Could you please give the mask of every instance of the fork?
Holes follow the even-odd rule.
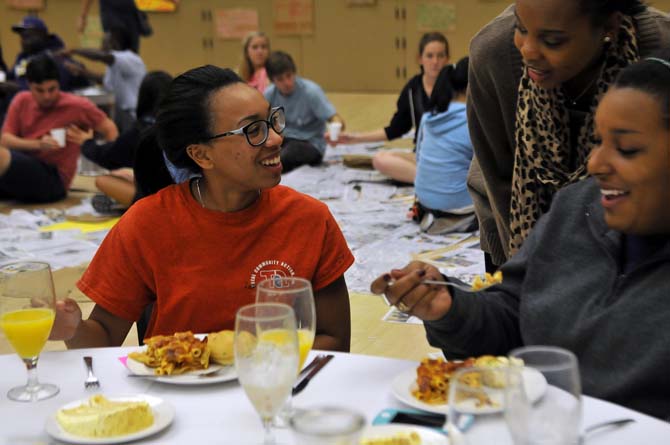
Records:
[[[615,427],[620,427],[629,423],[635,422],[635,420],[631,418],[624,418],[622,419],[612,420],[594,424],[586,427],[580,435],[578,441],[578,445],[583,445],[586,441],[587,436],[593,432],[601,429]]]
[[[494,285],[500,283],[492,283],[481,287],[475,290],[471,286],[449,281],[428,280],[424,280],[420,283],[424,284],[435,285],[448,286],[456,288],[462,291],[471,293],[478,292],[485,290]]]
[[[92,357],[90,356],[84,356],[83,359],[85,363],[87,370],[88,374],[85,380],[85,388],[89,389],[90,388],[99,388],[100,384],[99,379],[93,374]]]

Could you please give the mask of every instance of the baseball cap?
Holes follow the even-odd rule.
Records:
[[[23,18],[21,23],[12,26],[12,31],[17,33],[27,29],[41,29],[47,32],[47,27],[45,23],[40,18],[33,16],[27,16]]]

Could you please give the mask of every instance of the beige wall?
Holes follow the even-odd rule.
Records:
[[[272,0],[182,0],[177,13],[171,14],[151,13],[150,19],[155,32],[151,38],[142,40],[141,54],[150,69],[164,69],[175,74],[195,66],[208,63],[231,67],[237,67],[241,56],[241,43],[236,40],[222,40],[217,37],[214,30],[214,19],[217,9],[241,7],[258,9],[261,27],[270,35],[273,49],[281,49],[293,55],[301,74],[316,81],[329,91],[392,92],[399,90],[409,77],[418,72],[417,47],[422,32],[417,30],[417,0],[377,0],[373,6],[351,7],[346,0],[315,0],[314,35],[281,37],[274,34],[272,27]],[[455,28],[445,33],[450,42],[452,61],[466,55],[469,41],[476,32],[510,3],[506,0],[450,0],[445,2],[454,6],[457,20]],[[81,0],[48,0],[46,9],[37,14],[70,46],[78,45],[79,38],[74,27]],[[19,49],[18,37],[9,28],[20,20],[24,12],[8,9],[5,0],[0,0],[0,37],[6,62],[10,65]],[[657,0],[650,3],[665,11],[670,10],[670,0]],[[97,16],[97,5],[90,13]]]

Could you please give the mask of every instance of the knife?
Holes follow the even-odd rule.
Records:
[[[335,356],[331,354],[328,354],[314,366],[314,368],[298,383],[292,390],[292,396],[299,394],[307,385],[312,378]]]
[[[324,354],[319,354],[307,365],[300,371],[299,376],[301,377],[303,376],[318,364],[325,356]]]

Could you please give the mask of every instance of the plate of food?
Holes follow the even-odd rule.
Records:
[[[128,355],[125,365],[134,375],[154,378],[157,382],[181,385],[204,385],[229,381],[237,379],[237,374],[233,364],[234,359],[233,348],[233,331],[227,330],[214,333],[194,335],[191,331],[177,333],[165,336],[160,335],[145,339],[145,346],[142,350],[132,352]]]
[[[377,425],[367,427],[363,432],[359,441],[359,445],[375,445],[398,444],[405,444],[412,445],[416,444],[425,445],[449,445],[448,437],[434,429],[418,426],[406,424],[388,424],[386,425]]]
[[[58,440],[69,443],[78,444],[116,444],[128,442],[144,438],[157,433],[168,427],[172,422],[175,416],[175,410],[174,406],[158,397],[143,394],[139,395],[107,397],[97,394],[89,398],[75,401],[63,406],[47,419],[46,430],[49,435]]]
[[[478,358],[471,358],[464,361],[457,361],[449,362],[442,359],[423,359],[419,367],[409,369],[396,376],[392,382],[392,393],[400,401],[414,408],[444,415],[448,410],[449,379],[458,369],[477,366],[491,369],[490,373],[485,376],[492,380],[491,387],[496,389],[490,399],[483,400],[478,399],[471,402],[466,409],[460,408],[461,412],[473,414],[487,414],[501,412],[503,408],[504,368],[510,363],[506,357],[482,356]],[[539,371],[523,366],[522,374],[527,395],[533,403],[539,400],[547,390],[547,382],[545,378]]]

